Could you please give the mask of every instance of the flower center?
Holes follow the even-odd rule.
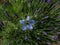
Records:
[[[29,24],[29,21],[26,21],[26,24]]]

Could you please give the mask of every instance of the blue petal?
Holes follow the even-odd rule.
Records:
[[[31,25],[27,25],[27,28],[31,30],[33,29],[33,26]]]
[[[30,19],[29,15],[28,17],[27,15],[26,20],[29,21]]]
[[[25,22],[25,20],[20,20],[20,24],[24,24]]]
[[[32,25],[36,22],[34,20],[30,20],[30,24]]]
[[[24,25],[22,28],[23,31],[27,29],[26,25],[25,27]]]

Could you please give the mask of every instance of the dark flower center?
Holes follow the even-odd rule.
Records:
[[[26,24],[29,24],[29,21],[26,21]]]

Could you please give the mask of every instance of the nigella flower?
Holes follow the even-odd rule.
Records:
[[[22,26],[22,30],[28,30],[26,29],[32,30],[33,28],[33,24],[36,22],[34,20],[30,20],[30,17],[28,16],[26,16],[26,20],[20,20],[20,24],[24,25]]]

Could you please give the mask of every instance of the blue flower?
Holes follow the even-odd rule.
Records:
[[[30,20],[30,17],[28,16],[27,15],[26,20],[20,20],[20,24],[24,25],[22,27],[22,29],[23,31],[28,29],[31,30],[33,29],[33,24],[36,22],[34,20]]]

